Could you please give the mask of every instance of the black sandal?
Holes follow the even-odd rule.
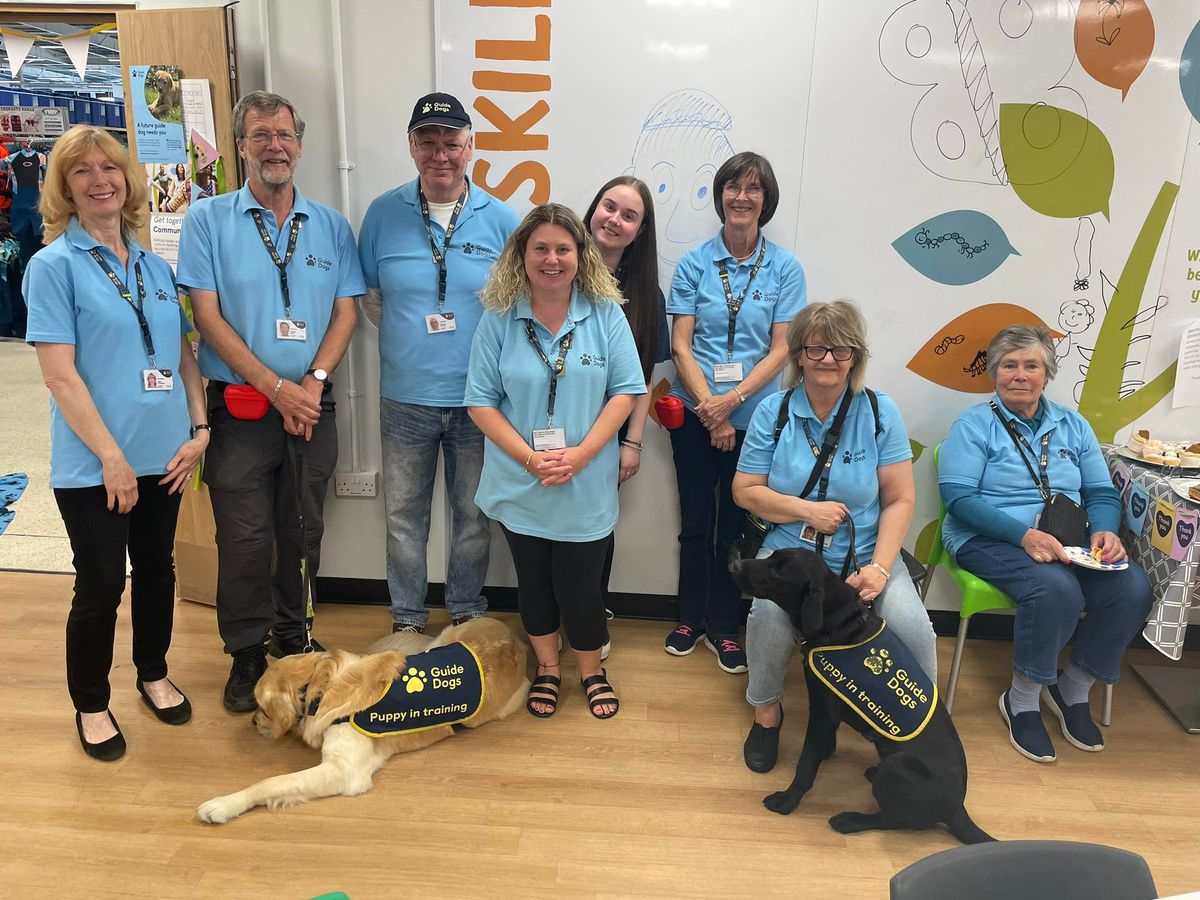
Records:
[[[600,673],[581,680],[581,684],[585,691],[591,714],[598,719],[607,719],[616,715],[619,710],[619,700],[616,696],[611,684],[608,682],[605,669],[601,669]],[[611,712],[603,713],[597,711],[601,706],[610,705],[614,707]],[[599,698],[598,695],[607,693],[613,695],[608,698]]]
[[[527,698],[527,710],[536,717],[547,718],[553,715],[556,711],[558,700],[558,689],[561,683],[559,676],[545,674],[537,677],[532,683]],[[550,707],[549,711],[539,711],[533,707],[536,702]]]

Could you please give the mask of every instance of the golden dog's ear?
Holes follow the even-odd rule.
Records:
[[[304,654],[286,657],[271,665],[260,679],[255,689],[255,697],[261,712],[256,718],[257,727],[271,738],[276,739],[287,733],[301,714],[301,689],[307,685],[314,670],[320,661],[322,654]]]

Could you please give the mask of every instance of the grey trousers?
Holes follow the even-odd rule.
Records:
[[[227,654],[263,643],[269,631],[286,640],[302,636],[306,609],[301,580],[301,532],[297,503],[298,469],[304,472],[302,491],[310,580],[314,582],[319,566],[326,488],[337,462],[338,448],[334,404],[328,392],[323,400],[321,416],[309,442],[286,433],[280,414],[272,407],[261,420],[238,420],[229,415],[222,396],[223,385],[212,383],[208,390],[209,412],[212,434],[204,465],[204,480],[209,487],[216,526],[218,557],[217,620]]]

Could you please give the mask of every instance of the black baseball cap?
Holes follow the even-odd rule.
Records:
[[[447,93],[435,92],[420,98],[415,105],[408,127],[409,134],[419,128],[430,125],[438,125],[459,129],[472,127],[471,119],[457,98]]]

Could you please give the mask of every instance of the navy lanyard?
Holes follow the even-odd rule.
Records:
[[[1048,447],[1054,428],[1047,432],[1040,441],[1040,454],[1035,451],[1013,421],[1004,416],[994,401],[990,401],[990,405],[994,413],[1001,421],[1015,443],[1024,463],[1037,484],[1043,500],[1049,500],[1051,493],[1048,477],[1048,466],[1049,456]],[[1033,471],[1021,448],[1038,459],[1038,472],[1035,477]]]
[[[544,352],[531,321],[525,319],[526,331],[528,340],[550,372],[551,377],[547,410],[547,427],[552,427],[556,401],[557,381],[565,370],[566,356],[572,346],[574,331],[569,332],[560,339],[557,359],[553,363]]]
[[[88,252],[108,277],[118,292],[134,311],[138,321],[146,354],[152,368],[157,369],[156,354],[148,321],[144,314],[144,303],[146,295],[139,259],[134,266],[137,288],[137,303],[125,284],[115,273],[96,248],[91,248]]]
[[[727,338],[727,362],[733,362],[734,341],[736,330],[736,320],[751,285],[764,262],[766,245],[765,237],[762,237],[758,257],[751,271],[747,282],[739,296],[735,299],[732,292],[726,261],[721,259],[718,263],[719,275],[721,280],[729,314]]]
[[[261,239],[279,273],[280,283],[286,319],[291,320],[292,318],[287,269],[295,251],[299,232],[303,221],[297,216],[293,216],[286,248],[285,256],[281,259],[273,242],[267,230],[260,210],[252,209],[251,214],[255,222]]]
[[[422,217],[429,240],[434,263],[439,267],[438,314],[444,314],[447,279],[446,257],[458,219],[468,197],[469,187],[464,187],[445,230],[444,245],[439,249],[432,230],[428,202],[423,192],[418,187],[418,192]],[[452,317],[453,312],[445,316]]]

